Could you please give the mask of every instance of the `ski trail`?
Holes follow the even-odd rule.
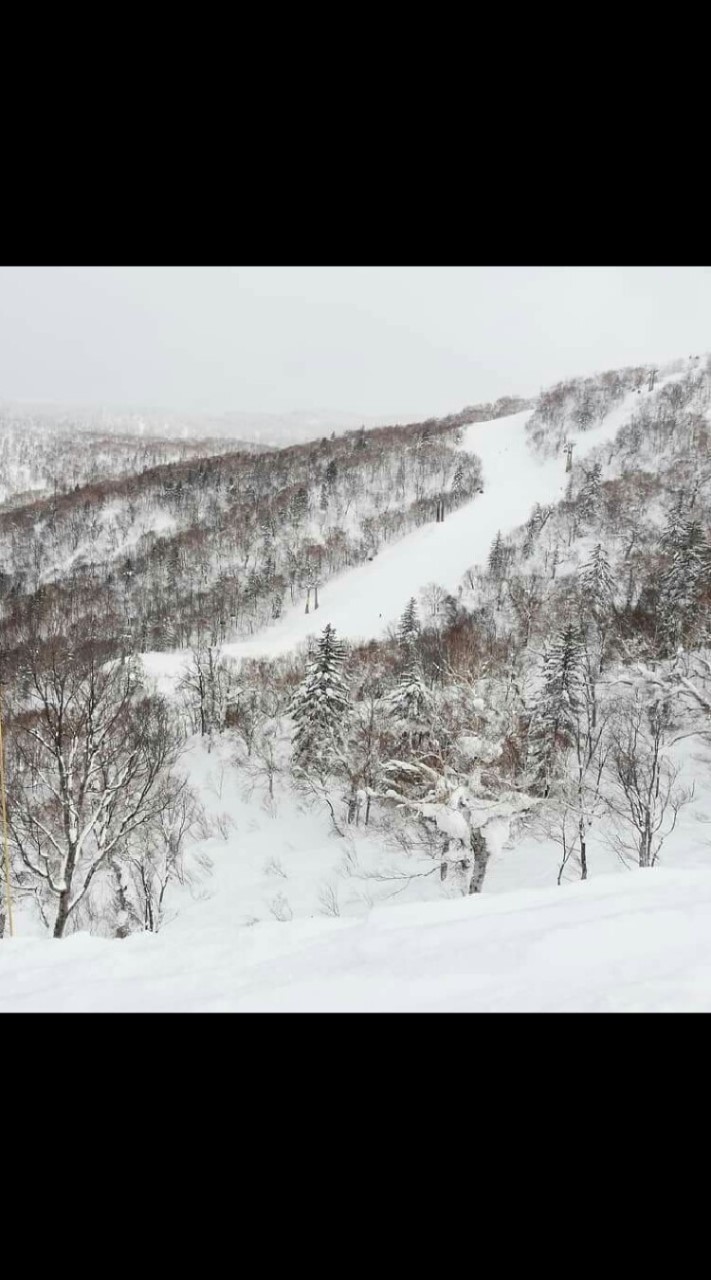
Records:
[[[250,638],[222,645],[222,653],[237,658],[275,657],[293,650],[330,623],[341,637],[354,642],[380,636],[399,619],[409,599],[433,581],[455,595],[468,568],[485,565],[492,542],[500,530],[503,536],[526,521],[535,503],[557,503],[564,495],[567,481],[564,454],[542,462],[529,449],[525,429],[532,412],[528,410],[510,416],[465,426],[461,449],[478,455],[482,463],[484,492],[459,510],[447,515],[443,524],[431,522],[383,548],[374,559],[327,580],[319,591],[320,608],[305,615],[303,603],[287,610],[280,620]],[[568,438],[576,443],[576,461],[600,444],[611,440],[639,402],[635,393],[630,393],[602,423],[586,432],[568,432]],[[143,654],[146,669],[167,690],[184,663],[187,652]]]

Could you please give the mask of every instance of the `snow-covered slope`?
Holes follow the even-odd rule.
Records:
[[[135,934],[119,943],[79,934],[58,944],[29,936],[22,916],[21,936],[0,947],[0,1009],[373,1010],[633,1010],[711,1009],[711,881],[706,834],[708,791],[694,741],[674,747],[683,783],[697,783],[696,804],[685,809],[653,872],[624,866],[600,823],[588,840],[591,878],[585,883],[555,885],[561,854],[553,840],[535,831],[492,852],[484,895],[462,899],[456,886],[441,882],[434,862],[388,847],[385,824],[334,837],[324,811],[306,807],[278,781],[272,806],[265,808],[256,789],[252,798],[237,794],[249,772],[229,759],[226,739],[207,749],[196,742],[184,766],[213,818],[223,818],[223,839],[205,839],[213,873],[189,892],[170,886],[170,914],[159,936]],[[556,504],[568,488],[564,455],[543,460],[531,447],[526,412],[467,427],[460,447],[481,458],[485,492],[438,524],[429,523],[382,550],[374,560],[324,582],[319,611],[305,616],[302,604],[244,642],[223,645],[224,654],[235,657],[275,656],[291,651],[330,622],[341,636],[355,641],[382,634],[426,584],[434,581],[456,595],[466,570],[485,565],[494,538],[524,524],[534,504]],[[641,402],[632,392],[597,427],[566,436],[576,444],[575,463],[614,437]],[[167,691],[189,655],[183,651],[143,655],[147,669]]]
[[[225,645],[222,652],[235,658],[272,657],[285,654],[330,623],[343,639],[358,640],[382,635],[388,625],[399,619],[409,599],[433,580],[455,594],[468,568],[485,564],[494,537],[525,522],[535,503],[557,503],[566,488],[565,457],[542,461],[530,449],[525,429],[531,411],[466,427],[461,449],[478,454],[483,465],[484,493],[439,523],[429,523],[381,550],[373,560],[330,579],[320,591],[320,610],[305,615],[302,605],[287,610],[278,622],[247,640]],[[638,402],[633,392],[597,428],[568,435],[576,444],[576,459],[615,436]],[[143,655],[147,671],[162,679],[175,675],[185,661],[185,652]]]
[[[155,935],[138,933],[119,943],[78,934],[59,943],[26,939],[5,940],[0,948],[0,1011],[549,1011],[711,1011],[711,872],[656,869],[619,876],[603,876],[584,884],[433,903],[374,909],[365,920],[300,920],[238,929],[225,922],[213,928],[205,917]]]

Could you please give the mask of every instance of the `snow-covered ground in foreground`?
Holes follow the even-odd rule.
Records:
[[[174,885],[168,897],[169,917],[159,935],[137,934],[118,942],[79,934],[58,942],[40,936],[26,909],[17,911],[17,937],[0,943],[0,1011],[124,1010],[147,1011],[389,1011],[711,1010],[711,857],[709,853],[709,792],[704,786],[663,848],[661,865],[649,871],[624,866],[595,831],[589,843],[590,880],[556,883],[561,853],[553,841],[528,837],[492,854],[484,894],[466,899],[436,874],[401,882],[397,876],[436,869],[430,859],[397,853],[386,844],[382,828],[350,829],[346,840],[335,837],[325,811],[303,809],[290,789],[280,786],[270,809],[256,791],[246,794],[224,743],[209,751],[196,739],[185,764],[212,820],[221,819],[221,830],[200,845],[213,862],[211,875],[198,875],[191,891]],[[709,763],[693,742],[680,743],[679,762],[702,783]],[[333,893],[341,917],[324,915],[323,889]]]
[[[484,493],[446,518],[443,524],[429,523],[383,548],[374,559],[326,581],[320,591],[320,609],[306,615],[302,604],[286,611],[279,621],[249,639],[223,646],[223,653],[238,658],[273,657],[290,651],[330,623],[343,639],[360,640],[378,636],[399,619],[409,599],[432,581],[456,594],[464,574],[471,567],[484,565],[497,532],[504,534],[526,521],[535,503],[555,503],[564,496],[566,481],[564,456],[541,462],[530,450],[524,433],[530,410],[465,428],[462,449],[477,454],[482,461]],[[569,432],[569,439],[576,442],[576,458],[581,458],[603,442],[611,440],[639,402],[633,392],[600,425],[584,433]],[[142,655],[148,673],[164,682],[166,690],[185,662],[186,652],[156,653]]]
[[[118,943],[79,934],[62,941],[6,940],[0,948],[0,1011],[598,1011],[711,1011],[711,872],[653,869],[566,887],[515,891],[506,894],[374,909],[365,920],[319,919],[212,929],[195,919],[191,930],[134,935]]]

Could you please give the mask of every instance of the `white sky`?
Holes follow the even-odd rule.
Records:
[[[195,412],[331,409],[371,416],[418,416],[455,411],[467,404],[508,394],[530,395],[560,378],[628,364],[696,354],[711,348],[711,268],[382,267],[52,268],[0,267],[0,399],[53,400],[70,403],[152,406]]]

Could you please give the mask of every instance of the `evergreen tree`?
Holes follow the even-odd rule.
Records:
[[[319,767],[328,770],[334,763],[333,752],[342,750],[349,706],[348,683],[342,669],[345,657],[345,647],[337,640],[335,630],[328,623],[318,641],[316,653],[305,678],[298,688],[288,712],[297,724],[292,746],[294,761],[304,768]]]
[[[582,565],[579,572],[579,585],[584,598],[584,604],[596,614],[604,614],[609,610],[614,598],[614,582],[608,560],[601,544],[597,544],[589,561]]]
[[[490,573],[495,577],[500,577],[504,571],[506,559],[505,547],[499,530],[489,552],[488,565]]]
[[[673,508],[668,515],[663,533],[660,540],[660,545],[663,550],[673,554],[683,548],[687,539],[688,531],[688,521],[685,515],[685,506],[684,497],[680,494]]]
[[[404,646],[412,645],[416,640],[420,632],[420,625],[417,614],[417,608],[414,596],[410,600],[403,614],[399,625],[398,636],[400,644]]]
[[[585,653],[580,634],[572,624],[568,624],[548,649],[544,662],[542,686],[534,705],[529,731],[529,750],[532,769],[532,785],[541,791],[544,796],[548,795],[554,767],[554,756],[557,747],[570,745],[576,733],[579,720],[584,708],[586,672]]]
[[[268,582],[273,577],[276,565],[277,548],[271,523],[267,520],[263,520],[260,526],[260,530],[262,537],[262,541],[263,571],[264,577]]]
[[[297,491],[292,500],[291,507],[291,519],[294,524],[298,524],[308,515],[309,507],[309,497],[307,489],[301,486]]]
[[[698,520],[684,521],[675,510],[668,522],[662,541],[672,553],[671,562],[661,578],[658,608],[660,638],[665,650],[672,651],[692,634],[695,626],[701,622],[701,612],[698,607],[700,594],[709,581],[709,548]]]
[[[455,498],[459,499],[463,494],[465,486],[465,467],[462,459],[460,459],[457,464],[454,474],[452,484],[452,493]]]
[[[419,721],[429,700],[429,694],[424,683],[420,667],[414,652],[411,652],[394,691],[390,694],[387,700],[389,711],[395,718],[413,723]]]
[[[455,625],[460,615],[460,606],[458,601],[453,595],[449,594],[445,598],[444,603],[445,617],[449,626]]]
[[[249,571],[244,592],[245,601],[250,609],[255,609],[257,601],[263,589],[263,585],[261,576],[257,569],[253,567]]]
[[[536,503],[527,522],[525,527],[526,531],[522,549],[523,558],[528,558],[532,553],[534,542],[552,513],[552,507],[543,507],[538,503]]]
[[[578,504],[582,518],[591,522],[596,517],[600,504],[600,490],[602,475],[602,468],[600,462],[596,462],[590,471],[586,473],[585,480],[578,497]]]

